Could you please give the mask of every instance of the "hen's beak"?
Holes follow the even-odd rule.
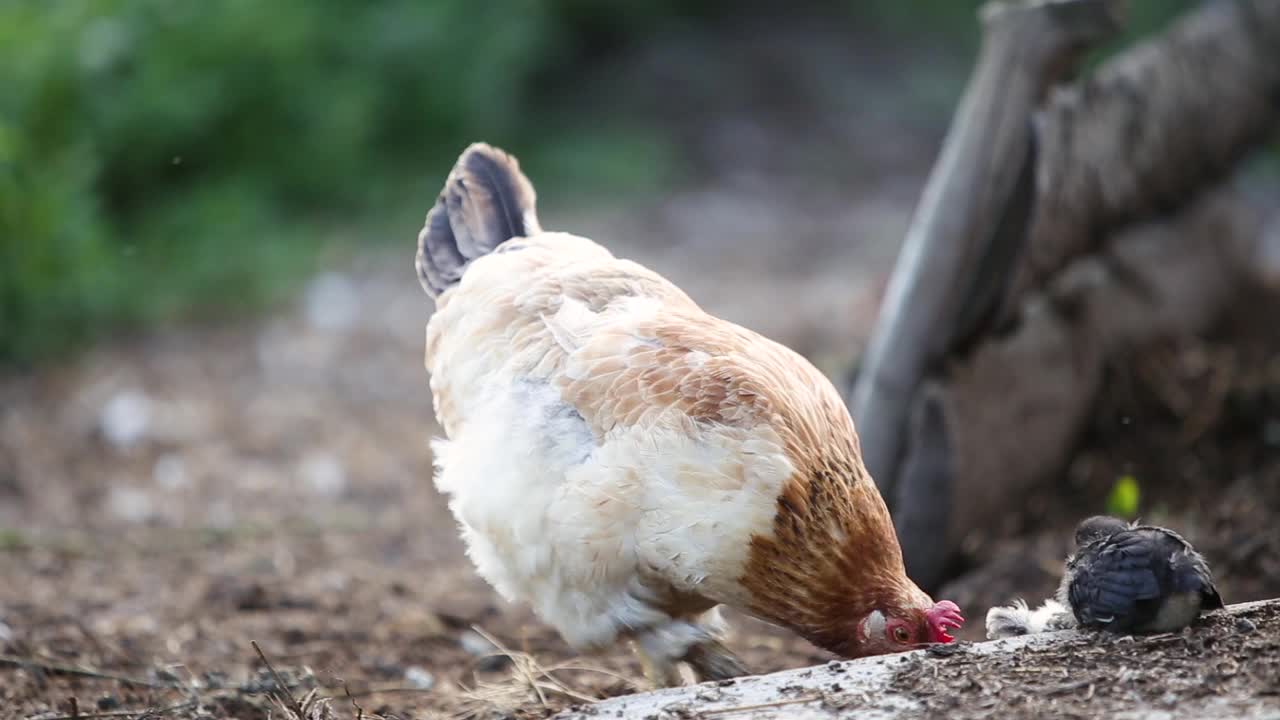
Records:
[[[933,642],[944,643],[954,642],[955,638],[950,634],[950,630],[960,629],[965,622],[958,606],[950,601],[944,600],[938,602],[926,612],[926,618],[928,622]]]

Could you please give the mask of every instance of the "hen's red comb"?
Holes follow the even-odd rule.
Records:
[[[938,602],[925,613],[930,629],[932,642],[945,643],[953,642],[955,638],[950,634],[950,630],[961,628],[965,622],[958,606],[950,601],[944,600]]]

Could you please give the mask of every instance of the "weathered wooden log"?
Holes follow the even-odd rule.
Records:
[[[1045,292],[1031,296],[1017,331],[982,344],[969,357],[949,367],[944,380],[929,380],[918,396],[909,447],[911,460],[905,464],[894,514],[910,574],[927,586],[941,579],[949,549],[959,549],[969,536],[996,527],[990,520],[1016,510],[1028,494],[1063,466],[1095,401],[1106,360],[1125,348],[1166,336],[1183,336],[1202,332],[1247,289],[1266,289],[1273,271],[1257,259],[1280,252],[1280,234],[1266,222],[1267,213],[1230,186],[1207,196],[1167,221],[1147,224],[1116,237],[1104,252],[1078,261],[1056,276]]]
[[[1243,156],[1271,136],[1280,121],[1280,0],[1237,0],[1205,3],[1168,30],[1108,62],[1076,84],[1055,89],[1038,118],[1039,163],[1035,209],[1026,246],[1005,304],[1006,313],[1016,312],[1028,293],[1044,287],[1053,275],[1074,259],[1097,249],[1116,228],[1177,209],[1231,172]]]
[[[1229,606],[1183,634],[1125,638],[1066,631],[1003,640],[855,660],[740,679],[613,698],[556,716],[562,720],[613,718],[729,718],[746,720],[768,718],[848,718],[888,720],[925,717],[1032,717],[1069,716],[1172,720],[1209,718],[1280,719],[1280,698],[1268,684],[1280,680],[1275,658],[1246,666],[1241,660],[1257,655],[1263,657],[1280,641],[1280,599]],[[1240,674],[1240,682],[1221,682],[1222,673]]]
[[[888,286],[885,301],[852,397],[852,411],[859,430],[864,462],[887,498],[891,498],[907,411],[921,378],[1001,294],[1023,237],[1034,162],[1031,118],[1050,85],[1061,78],[1083,52],[1117,27],[1115,0],[1043,0],[1022,3],[994,2],[982,7],[983,39],[978,61],[913,220]]]
[[[1037,117],[1035,187],[1026,247],[1022,249],[1015,227],[1020,204],[1007,179],[1017,176],[1027,147],[1023,127],[1006,120],[1027,109],[1010,110],[1035,95],[996,93],[989,78],[1013,79],[989,66],[1008,54],[1014,43],[996,37],[988,26],[984,50],[905,241],[851,402],[868,468],[894,504],[899,493],[893,492],[904,447],[905,421],[924,376],[959,339],[991,330],[995,322],[987,307],[994,292],[1004,318],[1021,311],[1022,300],[1072,259],[1092,250],[1114,229],[1173,209],[1219,179],[1276,126],[1280,106],[1280,0],[1206,3],[1164,34],[1111,60],[1080,84],[1054,92]],[[981,103],[1001,103],[1005,123],[994,122]],[[1011,139],[999,144],[987,136],[1005,132]],[[1033,83],[1027,74],[1012,74],[1024,83]],[[1003,276],[1014,264],[1014,277]],[[1004,217],[1005,233],[996,231]]]
[[[909,568],[916,580],[930,586],[944,575],[947,552],[992,525],[988,519],[1014,510],[1023,498],[1064,467],[1094,401],[1106,360],[1122,349],[1160,336],[1201,333],[1248,287],[1279,290],[1276,230],[1263,230],[1258,207],[1275,206],[1274,198],[1251,204],[1226,189],[1171,220],[1126,234],[1115,229],[1142,218],[1168,217],[1228,171],[1280,121],[1280,0],[1208,3],[1160,37],[1111,61],[1077,86],[1057,90],[1039,118],[1039,176],[1027,247],[1006,302],[1017,302],[1018,331],[993,337],[965,357],[951,357],[944,373],[921,385],[913,401],[907,460],[901,467],[893,507]],[[1128,251],[1109,248],[1108,244],[1134,244]],[[1094,259],[1070,266],[1092,252]]]
[[[1163,34],[1111,60],[1078,84],[1056,88],[1035,119],[1034,192],[1005,194],[1005,205],[988,203],[994,184],[976,179],[1008,177],[1018,165],[965,171],[952,157],[1017,163],[1017,153],[980,155],[992,142],[976,131],[966,138],[958,131],[977,110],[962,106],[908,237],[852,401],[865,457],[894,514],[911,574],[927,587],[941,579],[948,554],[968,533],[1015,505],[1003,501],[1031,490],[1060,468],[1094,399],[1102,362],[1124,344],[1151,337],[1150,327],[1170,333],[1197,333],[1236,295],[1233,287],[1275,258],[1230,249],[1234,272],[1203,248],[1178,247],[1182,253],[1150,251],[1138,263],[1172,263],[1163,272],[1185,283],[1168,310],[1143,304],[1139,321],[1122,325],[1134,335],[1100,343],[1072,317],[1058,278],[1072,262],[1093,253],[1105,262],[1083,265],[1111,275],[1110,283],[1124,285],[1139,276],[1105,260],[1124,227],[1165,220],[1214,187],[1280,123],[1280,0],[1204,3]],[[939,238],[956,238],[951,250],[929,256]],[[1225,223],[1229,230],[1257,240],[1256,229]],[[977,151],[951,146],[963,140],[977,143]],[[1168,221],[1155,237],[1171,238]],[[1213,233],[1198,233],[1203,241],[1215,243]]]

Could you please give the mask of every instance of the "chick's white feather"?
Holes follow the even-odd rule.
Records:
[[[1075,623],[1070,610],[1056,599],[1048,599],[1037,609],[1031,610],[1024,600],[1018,599],[1011,606],[994,607],[989,610],[986,619],[987,639],[998,639],[1072,628]]]

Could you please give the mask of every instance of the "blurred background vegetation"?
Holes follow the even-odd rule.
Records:
[[[453,158],[469,142],[482,138],[501,144],[538,169],[539,184],[581,203],[651,191],[696,174],[672,128],[682,107],[626,103],[628,91],[599,70],[612,57],[675,32],[695,37],[749,7],[736,1],[603,3],[577,0],[476,3],[465,0],[350,2],[306,0],[78,0],[72,1],[2,0],[0,9],[0,364],[24,365],[66,353],[103,334],[187,318],[227,316],[277,300],[326,253],[351,253],[389,241],[405,248]],[[848,0],[838,3],[807,3],[850,27],[851,37],[921,37],[967,59],[977,42],[973,0]],[[1190,0],[1135,1],[1126,43],[1188,7]],[[943,124],[968,69],[962,61],[936,76],[933,113]],[[707,93],[720,92],[729,79],[706,77]]]

